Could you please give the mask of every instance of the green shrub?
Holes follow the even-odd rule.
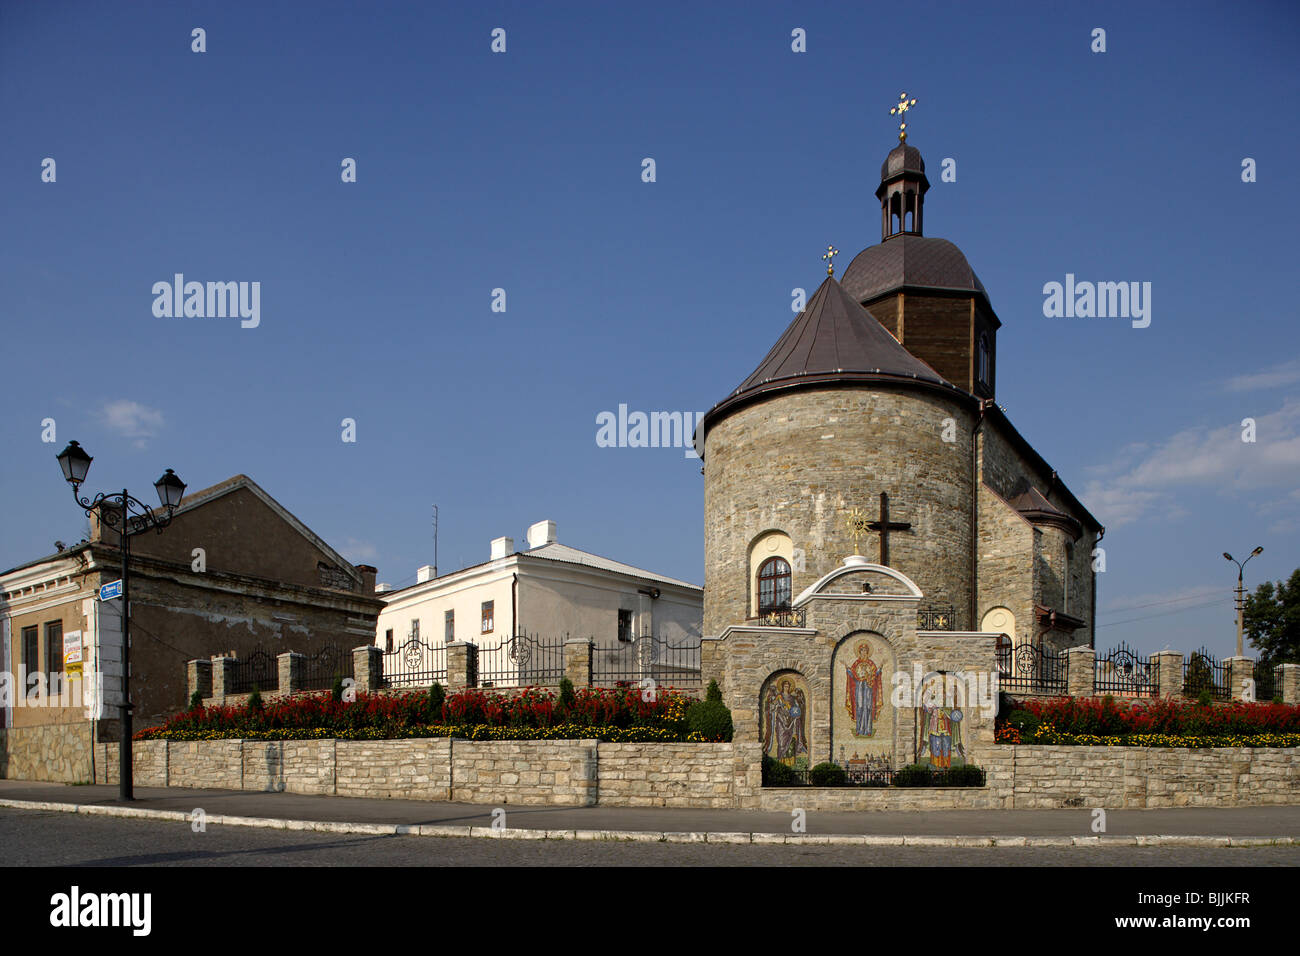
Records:
[[[1039,718],[1028,710],[1018,709],[1013,711],[1006,717],[1006,724],[1020,731],[1023,737],[1031,736],[1041,723]]]
[[[813,767],[810,772],[810,780],[813,786],[840,786],[845,784],[847,777],[846,771],[834,763],[824,762]]]
[[[764,754],[762,762],[762,777],[764,785],[771,786],[790,786],[794,784],[795,774],[790,767]]]
[[[247,706],[250,711],[261,711],[264,707],[263,700],[258,686],[255,684],[248,699]]]
[[[435,722],[442,720],[443,706],[446,696],[445,690],[440,683],[436,682],[430,686],[427,696],[427,710],[430,720]]]
[[[688,733],[700,734],[708,740],[720,740],[728,742],[732,740],[734,730],[732,717],[728,708],[720,700],[706,699],[692,703],[686,712],[686,724]]]
[[[706,691],[705,700],[707,701],[722,702],[722,695],[716,679],[710,681]]]
[[[982,769],[975,765],[967,764],[949,768],[946,772],[943,786],[981,786],[984,782]]]
[[[897,771],[894,776],[894,785],[900,787],[923,787],[932,785],[933,773],[930,764],[918,763],[906,766]]]
[[[333,701],[338,702],[342,701],[344,689],[342,677],[336,675],[334,682],[331,688],[331,696]]]
[[[574,686],[571,680],[566,677],[562,677],[559,683],[559,693],[557,709],[559,718],[562,720],[569,714],[573,707],[575,702],[575,693]]]
[[[201,692],[196,690],[191,696],[189,707],[190,710],[198,710],[203,706],[202,701],[202,696]]]
[[[1198,692],[1197,701],[1198,706],[1207,707],[1213,706],[1213,700],[1212,695],[1209,689],[1203,689]]]

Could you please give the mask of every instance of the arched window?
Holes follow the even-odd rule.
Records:
[[[763,614],[774,610],[789,609],[791,600],[791,569],[789,563],[780,557],[772,557],[763,562],[759,569],[758,579],[759,585],[759,613]]]

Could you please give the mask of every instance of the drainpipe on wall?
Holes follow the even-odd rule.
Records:
[[[979,401],[977,422],[972,432],[970,463],[971,467],[970,534],[970,630],[976,630],[980,625],[978,618],[977,570],[978,548],[978,493],[980,482],[978,467],[978,437],[982,429],[987,408],[992,400],[982,399]]]
[[[518,575],[516,571],[512,575],[512,592],[511,596],[512,600],[511,616],[512,620],[512,637],[519,635],[519,630],[517,616],[517,599]]]

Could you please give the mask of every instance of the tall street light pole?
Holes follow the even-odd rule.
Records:
[[[1228,553],[1224,551],[1223,556],[1232,563],[1237,564],[1239,570],[1238,583],[1236,590],[1237,628],[1236,657],[1243,657],[1244,602],[1245,598],[1243,581],[1245,564],[1252,558],[1262,553],[1262,547],[1256,547],[1243,562],[1238,562]]]
[[[121,493],[101,493],[90,499],[79,497],[79,487],[85,481],[92,458],[74,440],[57,457],[66,481],[72,485],[74,498],[87,515],[98,512],[101,524],[114,528],[120,534],[121,570],[122,689],[123,702],[121,712],[119,798],[123,801],[133,801],[132,722],[132,708],[130,696],[130,641],[129,628],[130,594],[129,562],[130,534],[152,528],[158,533],[168,526],[187,486],[170,468],[154,484],[165,513],[158,513],[123,489]]]

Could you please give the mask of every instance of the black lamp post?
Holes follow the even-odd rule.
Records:
[[[1231,562],[1237,564],[1239,569],[1238,584],[1236,591],[1237,600],[1236,604],[1237,614],[1237,633],[1236,654],[1237,658],[1243,656],[1244,595],[1243,577],[1245,564],[1252,558],[1263,552],[1261,547],[1256,547],[1243,562],[1238,562],[1229,554],[1224,551],[1223,556]]]
[[[79,488],[86,478],[92,459],[74,440],[57,457],[66,481],[73,486],[74,498],[88,516],[98,511],[101,525],[105,524],[120,532],[121,548],[122,693],[123,697],[120,744],[120,800],[133,801],[132,718],[130,697],[129,572],[130,534],[152,528],[159,533],[170,524],[175,510],[182,498],[186,485],[170,468],[153,484],[165,513],[159,513],[129,494],[125,489],[120,493],[101,493],[90,499],[79,497]]]

